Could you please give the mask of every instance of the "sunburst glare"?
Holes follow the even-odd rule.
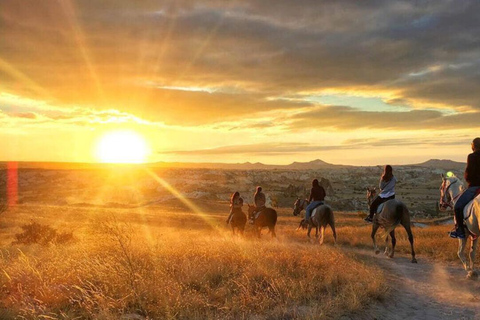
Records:
[[[100,162],[109,163],[142,163],[146,162],[150,149],[144,137],[133,131],[113,131],[115,132],[110,132],[101,137],[97,145],[96,152],[96,156]]]

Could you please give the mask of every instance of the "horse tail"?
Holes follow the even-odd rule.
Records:
[[[333,211],[330,206],[325,206],[326,214],[327,220],[329,225],[334,225],[334,218]]]
[[[277,221],[277,213],[275,209],[272,209],[273,212],[271,213],[273,213],[272,222],[274,226],[276,225]]]

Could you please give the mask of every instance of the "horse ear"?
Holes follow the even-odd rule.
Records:
[[[443,173],[441,174],[442,180],[445,180],[445,177]]]

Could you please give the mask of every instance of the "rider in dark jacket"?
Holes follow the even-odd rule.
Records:
[[[322,204],[323,204],[326,193],[323,187],[319,185],[318,179],[314,179],[312,182],[312,186],[310,194],[308,201],[310,202],[306,209],[305,218],[305,222],[308,223],[312,212],[316,207]]]
[[[468,184],[468,188],[464,191],[454,205],[456,230],[449,233],[452,238],[457,238],[464,239],[465,237],[464,225],[463,223],[464,217],[463,212],[464,208],[475,196],[477,191],[480,187],[480,138],[476,137],[472,142],[471,146],[473,153],[469,154],[467,158],[467,164],[464,175],[465,180]]]

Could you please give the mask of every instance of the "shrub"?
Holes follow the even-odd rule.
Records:
[[[11,244],[30,244],[37,243],[43,245],[47,245],[53,243],[59,244],[63,244],[69,242],[73,240],[73,234],[70,232],[59,232],[55,229],[47,225],[43,225],[39,223],[35,222],[31,222],[22,226],[23,232],[15,234],[15,241]]]

